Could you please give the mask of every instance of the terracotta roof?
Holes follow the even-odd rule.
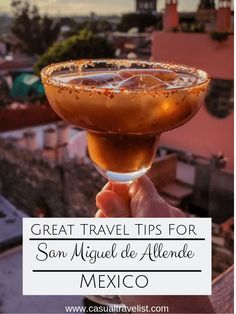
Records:
[[[10,70],[22,68],[30,66],[29,62],[26,60],[12,60],[0,59],[0,70]]]

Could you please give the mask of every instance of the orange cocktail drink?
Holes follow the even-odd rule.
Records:
[[[133,180],[141,176],[150,168],[156,152],[159,137],[161,133],[179,126],[187,122],[198,110],[204,99],[209,83],[209,78],[205,71],[181,65],[143,61],[114,60],[80,60],[61,63],[48,66],[41,73],[47,97],[52,108],[65,120],[76,126],[88,130],[88,148],[89,154],[94,164],[99,171],[110,180],[124,182]]]

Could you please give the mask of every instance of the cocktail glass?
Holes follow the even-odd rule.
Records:
[[[88,138],[88,150],[92,161],[99,172],[109,180],[121,182],[130,182],[145,174],[150,168],[156,153],[158,141],[161,133],[182,125],[192,118],[198,110],[204,99],[210,80],[206,72],[198,69],[182,65],[142,61],[107,59],[109,60],[77,60],[50,65],[42,70],[41,75],[49,103],[59,116],[73,125],[87,130]],[[98,297],[94,298],[98,301]]]

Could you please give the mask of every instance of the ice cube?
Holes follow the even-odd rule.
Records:
[[[73,84],[80,85],[95,86],[100,86],[105,85],[109,83],[118,82],[122,80],[122,78],[120,75],[113,73],[105,73],[101,74],[94,74],[83,76],[73,79],[68,83]]]
[[[170,86],[170,88],[178,88],[185,87],[197,84],[197,78],[195,76],[191,75],[183,74],[179,74],[178,77],[171,81],[168,81],[168,83]]]
[[[129,78],[135,75],[132,70],[124,69],[126,70],[121,70],[117,73],[122,77],[125,78]]]
[[[155,77],[150,75],[135,75],[120,83],[117,87],[119,89],[150,89],[163,87],[165,86],[165,82],[164,82],[158,78]]]
[[[146,75],[150,75],[165,81],[173,80],[178,77],[178,74],[171,70],[165,69],[161,69],[129,69],[121,70],[117,73],[124,78],[129,78],[136,75],[142,75],[140,74]]]

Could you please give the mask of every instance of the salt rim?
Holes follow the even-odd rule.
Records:
[[[177,73],[190,74],[196,77],[200,82],[191,85],[179,87],[175,87],[167,89],[165,88],[161,88],[157,90],[149,90],[148,89],[148,93],[155,94],[163,92],[167,93],[171,92],[171,93],[203,86],[210,82],[210,76],[204,71],[195,67],[192,67],[181,64],[176,64],[169,62],[157,62],[141,60],[112,59],[111,59],[82,59],[78,60],[72,60],[58,63],[54,63],[49,65],[42,69],[41,73],[40,73],[43,84],[44,83],[55,87],[64,88],[75,91],[91,92],[95,92],[99,93],[106,92],[118,94],[123,93],[143,93],[147,91],[142,89],[131,89],[133,90],[127,88],[119,90],[104,88],[106,87],[101,87],[82,85],[78,85],[67,83],[55,81],[51,76],[55,71],[61,71],[65,68],[69,73],[70,69],[72,74],[76,69],[77,73],[84,69],[83,66],[93,66],[95,69],[97,64],[102,63],[106,63],[107,69],[112,70],[112,66],[116,66],[115,71],[119,70],[128,69],[133,65],[142,66],[145,68],[145,66],[149,66],[149,69],[164,69],[171,70]]]

